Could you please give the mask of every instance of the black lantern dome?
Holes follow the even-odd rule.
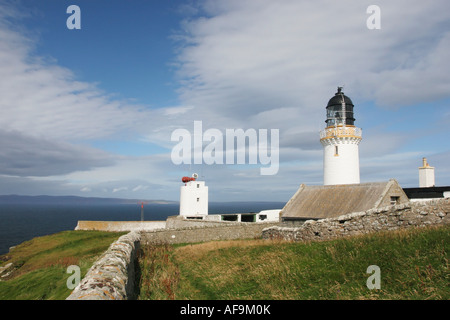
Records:
[[[354,107],[352,100],[348,97],[342,92],[342,87],[338,87],[336,94],[329,101],[326,108],[327,112],[327,119],[325,122],[327,123],[327,127],[333,126],[346,125],[354,125],[353,109]]]

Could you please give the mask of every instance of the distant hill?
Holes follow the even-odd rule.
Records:
[[[45,195],[35,196],[11,195],[0,195],[0,204],[56,204],[79,205],[90,205],[123,204],[134,204],[142,202],[146,203],[163,204],[170,204],[177,203],[173,201],[161,200],[129,199],[111,198],[90,197],[68,196],[49,196]]]
[[[143,202],[147,204],[178,204],[178,201],[164,200],[129,199],[92,197],[68,196],[53,196],[43,195],[35,196],[13,195],[0,195],[0,204],[52,204],[83,205],[131,204],[135,204]],[[211,209],[218,208],[222,209],[221,213],[226,213],[228,208],[234,212],[236,212],[236,207],[241,207],[243,211],[241,212],[251,212],[267,209],[280,209],[284,206],[285,202],[265,201],[229,201],[225,202],[215,201],[209,203]]]

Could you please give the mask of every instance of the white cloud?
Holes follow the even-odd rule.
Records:
[[[137,186],[132,189],[133,192],[135,192],[143,190],[147,190],[148,188],[148,186],[145,186],[140,184],[140,185]]]
[[[115,193],[121,191],[128,190],[128,187],[119,187],[117,188],[113,188],[112,193]]]
[[[0,127],[6,131],[26,132],[28,136],[43,137],[54,139],[75,140],[101,138],[116,135],[121,132],[144,128],[152,115],[142,107],[131,104],[126,101],[113,100],[107,93],[102,92],[93,84],[76,80],[74,74],[69,70],[49,62],[32,54],[34,44],[32,40],[12,29],[2,16],[0,16],[0,111],[2,115],[0,119]]]
[[[345,85],[344,91],[353,99],[357,118],[360,104],[374,100],[382,119],[382,106],[388,109],[410,104],[416,104],[449,97],[450,75],[447,56],[450,48],[450,29],[444,0],[411,4],[407,1],[378,1],[381,11],[381,30],[368,30],[366,26],[366,8],[372,3],[353,0],[333,1],[210,0],[189,6],[190,15],[183,24],[184,34],[179,33],[178,78],[180,82],[180,105],[152,110],[129,102],[116,100],[90,83],[79,81],[71,71],[31,54],[35,42],[5,21],[6,13],[0,14],[0,133],[20,143],[13,152],[14,143],[1,143],[7,146],[0,155],[5,160],[0,167],[0,174],[39,178],[21,180],[35,186],[38,181],[68,192],[74,190],[102,195],[113,194],[130,197],[138,193],[177,200],[180,176],[198,169],[203,170],[216,199],[224,199],[228,196],[257,199],[272,197],[282,199],[294,192],[300,183],[318,184],[322,182],[322,151],[317,132],[324,127],[325,106],[338,85]],[[146,157],[136,157],[113,155],[73,143],[128,135],[170,149],[176,144],[169,139],[173,130],[184,127],[192,133],[194,120],[203,120],[203,129],[216,128],[224,132],[226,128],[280,129],[280,170],[276,176],[261,177],[257,166],[206,166],[199,168],[172,165],[169,153]],[[399,147],[411,140],[416,129],[392,137],[388,130],[374,138],[378,124],[374,120],[373,130],[365,130],[361,145],[362,173],[369,179],[376,177],[376,171],[385,170],[385,176],[409,175],[401,161],[415,161],[420,152],[397,151]],[[22,168],[14,167],[15,159],[24,159],[28,153],[29,159]],[[4,181],[11,181],[18,191],[22,185],[9,175]],[[8,19],[18,14],[9,10]]]
[[[378,113],[370,111],[376,118],[367,119],[360,151],[361,157],[382,168],[392,177],[408,175],[403,169],[401,161],[391,162],[390,154],[401,156],[407,162],[420,153],[403,153],[397,150],[418,138],[424,128],[423,123],[434,120],[424,111],[422,122],[403,123],[409,107],[449,98],[450,68],[447,56],[450,49],[450,25],[445,1],[427,2],[412,5],[407,1],[378,1],[381,11],[381,30],[370,30],[366,27],[367,7],[372,3],[357,1],[233,1],[204,1],[204,16],[187,20],[184,25],[185,45],[179,56],[179,76],[185,81],[180,93],[184,103],[196,107],[186,119],[204,120],[204,127],[280,128],[280,159],[285,161],[308,161],[308,150],[316,150],[316,162],[322,161],[318,132],[323,128],[326,104],[338,85],[345,85],[344,91],[353,99],[357,119],[363,103],[374,101]],[[405,114],[395,113],[400,119],[391,119],[383,124],[383,110],[396,109],[405,105]],[[447,113],[446,104],[436,104],[432,107]],[[280,175],[290,180],[290,175],[284,175],[282,162]],[[321,177],[321,166],[317,166],[316,176]],[[398,131],[397,122],[404,127],[404,132]],[[384,128],[380,133],[377,129],[382,123]],[[308,179],[305,171],[300,179]],[[291,148],[300,150],[296,155]],[[416,175],[414,169],[409,175]]]
[[[103,166],[110,166],[116,161],[114,156],[103,151],[85,146],[71,144],[67,142],[29,136],[19,132],[6,132],[0,129],[0,174],[5,174],[15,176],[44,176],[64,174],[71,172],[82,170],[88,170],[94,167]]]
[[[179,56],[181,66],[180,75],[187,81],[181,95],[185,102],[196,106],[198,113],[210,117],[213,113],[234,121],[248,120],[262,112],[283,107],[294,107],[303,111],[304,115],[296,120],[303,124],[307,123],[310,117],[317,120],[324,115],[315,116],[310,114],[326,104],[336,86],[344,84],[359,99],[375,99],[383,104],[394,105],[428,101],[430,96],[439,97],[447,96],[450,79],[445,53],[449,50],[448,39],[449,25],[444,1],[422,3],[413,6],[407,1],[381,1],[382,30],[368,30],[366,26],[366,4],[356,1],[333,2],[327,1],[282,1],[231,1],[225,2],[207,1],[205,6],[212,17],[193,20],[186,23],[188,44]],[[285,123],[292,125],[285,113]]]

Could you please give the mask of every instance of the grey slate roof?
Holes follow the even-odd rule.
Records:
[[[298,190],[281,211],[281,218],[298,219],[319,219],[336,217],[348,213],[365,211],[373,208],[377,208],[391,205],[391,197],[398,197],[398,203],[402,203],[410,201],[396,180],[392,179],[386,182],[377,182],[357,184],[320,186],[307,186],[302,184]]]

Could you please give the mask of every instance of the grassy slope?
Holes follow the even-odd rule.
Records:
[[[154,262],[145,262],[148,266],[154,263],[153,272],[143,271],[140,299],[330,299],[450,299],[448,253],[448,243],[450,239],[450,226],[435,228],[424,228],[386,232],[331,241],[302,243],[273,242],[262,240],[221,241],[182,246],[175,248],[167,246],[152,249]],[[381,271],[381,290],[369,290],[365,284],[369,276],[366,272],[369,265],[378,265]]]
[[[18,245],[8,254],[1,256],[0,266],[4,266],[9,263],[13,262],[13,271],[6,281],[0,281],[0,300],[56,299],[64,299],[72,292],[67,288],[66,281],[72,275],[65,272],[69,265],[79,265],[82,278],[98,256],[102,254],[114,240],[124,233],[120,233],[93,231],[65,231],[56,234],[35,238]]]

